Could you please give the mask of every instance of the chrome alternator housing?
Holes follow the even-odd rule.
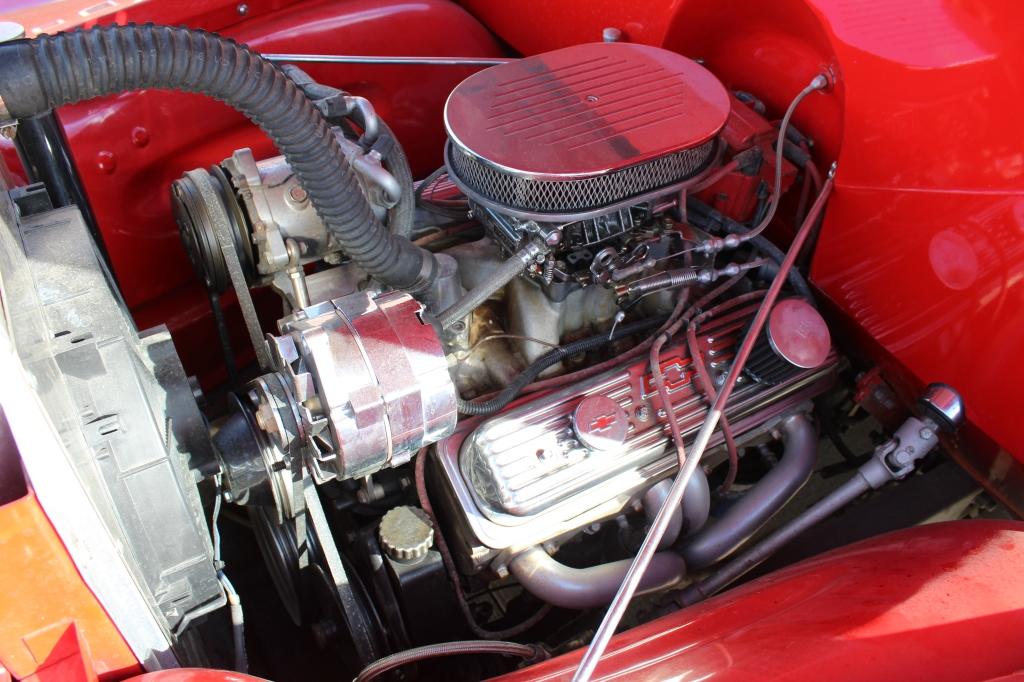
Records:
[[[362,291],[311,306],[279,321],[280,335],[267,337],[276,371],[260,376],[245,388],[238,412],[221,427],[217,437],[226,487],[233,499],[246,504],[249,491],[281,478],[275,489],[288,490],[288,480],[308,468],[316,482],[365,477],[379,470],[404,464],[420,449],[449,435],[457,425],[456,394],[438,334],[432,324],[421,317],[423,306],[406,293],[392,292],[377,296]],[[251,453],[243,458],[230,453]],[[283,516],[291,515],[284,505]]]
[[[456,393],[438,335],[432,325],[420,318],[424,306],[407,294],[396,291],[375,297],[362,292],[312,306],[278,322],[282,335],[270,338],[272,354],[289,384],[320,479],[363,477],[383,468],[404,464],[420,449],[452,433],[456,422]]]

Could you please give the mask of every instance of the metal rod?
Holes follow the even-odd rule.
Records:
[[[672,517],[671,510],[680,504],[686,486],[704,453],[723,412],[726,403],[778,296],[787,279],[787,275],[832,191],[835,165],[829,177],[796,235],[740,347],[727,377],[695,438],[692,450],[687,457],[684,466],[676,476],[665,504],[661,509],[644,540],[573,678],[573,682],[586,682],[590,680],[600,659],[639,585],[645,571],[656,551]]]
[[[428,65],[451,66],[494,66],[517,60],[513,58],[440,57],[436,56],[384,56],[362,55],[328,55],[306,54],[263,54],[264,59],[274,62],[305,63],[375,64],[380,65]]]

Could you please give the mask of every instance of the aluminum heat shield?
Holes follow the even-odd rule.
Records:
[[[538,398],[528,399],[494,418],[462,422],[453,436],[438,444],[439,459],[464,522],[479,544],[494,550],[515,552],[616,514],[657,480],[673,474],[677,462],[666,419],[659,412],[659,404],[645,357],[610,372]],[[733,393],[726,410],[738,441],[755,436],[772,419],[826,390],[833,383],[836,359],[833,353],[823,366],[809,370],[795,370],[789,378],[774,387],[745,382]],[[687,441],[692,439],[704,419],[709,404],[698,387],[685,344],[676,344],[662,351],[662,368],[672,400],[672,411]],[[583,448],[574,432],[571,416],[582,399],[595,395],[609,396],[621,406],[630,420],[623,447],[601,452]],[[713,372],[726,370],[742,333],[757,308],[755,303],[711,320],[702,327],[697,339]],[[720,432],[711,439],[712,449],[723,442]]]

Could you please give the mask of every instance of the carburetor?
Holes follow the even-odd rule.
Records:
[[[531,272],[546,281],[578,279],[600,249],[613,244],[616,248],[673,202],[680,192],[700,181],[721,155],[720,135],[730,112],[730,99],[723,85],[697,62],[659,48],[625,43],[599,43],[573,46],[517,60],[473,74],[453,90],[445,106],[445,123],[448,135],[445,158],[449,178],[468,196],[475,215],[507,255],[517,252],[528,240],[539,236],[551,249],[550,263]]]

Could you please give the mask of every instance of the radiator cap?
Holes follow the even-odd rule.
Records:
[[[420,508],[408,506],[399,506],[388,511],[381,520],[379,531],[379,537],[381,545],[388,557],[396,561],[415,562],[425,557],[433,542],[434,534],[432,526],[425,512]]]

